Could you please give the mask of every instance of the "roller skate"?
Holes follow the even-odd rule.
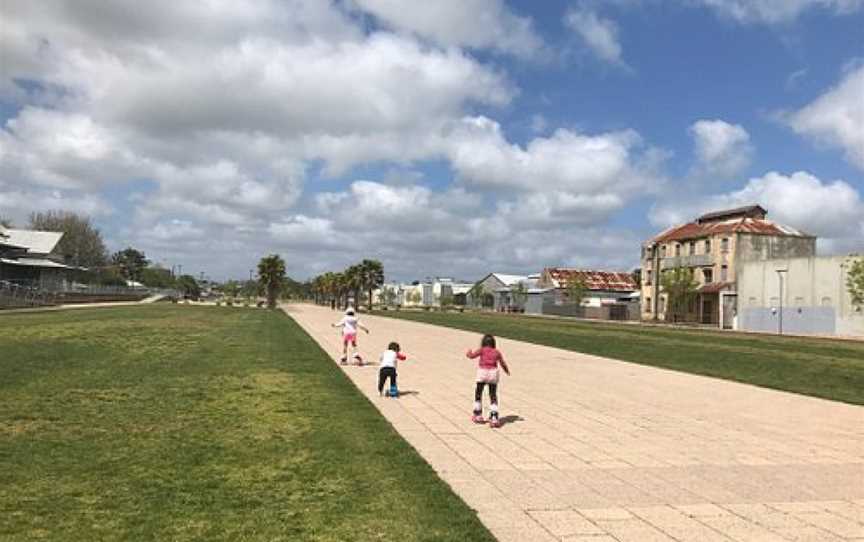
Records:
[[[489,422],[489,426],[492,428],[499,428],[501,427],[501,423],[499,418],[497,412],[494,412],[490,414]]]
[[[347,356],[342,356],[340,360],[340,365],[347,365]]]
[[[385,392],[387,397],[395,398],[399,398],[399,393],[398,389],[395,385],[391,385],[389,389]]]
[[[358,354],[356,354],[353,356],[355,361],[358,366],[363,366],[364,364],[362,357]]]

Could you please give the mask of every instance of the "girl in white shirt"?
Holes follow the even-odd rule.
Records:
[[[396,342],[391,342],[385,352],[380,355],[380,364],[378,386],[379,395],[382,395],[385,384],[388,378],[390,379],[390,389],[388,393],[389,397],[398,397],[397,376],[397,365],[398,361],[403,361],[407,359],[405,355],[400,352],[400,345]]]
[[[353,358],[357,361],[358,365],[362,366],[363,362],[361,357],[358,352],[357,345],[357,330],[362,329],[368,334],[370,330],[359,323],[359,318],[356,317],[354,309],[349,307],[346,311],[345,315],[339,322],[332,324],[332,327],[342,327],[343,355],[341,359],[341,364],[347,364],[347,359],[348,345],[351,344],[352,348]]]

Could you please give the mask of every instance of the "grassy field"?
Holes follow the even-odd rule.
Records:
[[[292,541],[399,540],[493,540],[479,521],[293,321],[283,314],[254,309],[170,306],[146,306],[0,316],[0,540],[233,540]]]
[[[381,311],[376,314],[501,336],[513,339],[643,364],[732,380],[855,404],[864,404],[864,342],[787,337],[616,324],[483,313],[447,313],[404,311]]]

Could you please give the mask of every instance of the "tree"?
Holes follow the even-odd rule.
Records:
[[[261,259],[258,265],[259,284],[264,288],[266,294],[268,307],[272,309],[276,307],[276,303],[285,278],[285,262],[280,256],[274,254]]]
[[[690,306],[697,294],[698,282],[695,280],[693,270],[689,268],[680,267],[676,267],[672,269],[664,270],[661,277],[661,285],[663,292],[667,294],[668,304],[666,312],[666,319],[674,322],[686,315],[688,306]]]
[[[118,267],[122,276],[128,280],[136,281],[140,281],[142,270],[148,266],[149,262],[144,253],[128,246],[127,248],[112,255],[112,264]]]
[[[406,301],[407,301],[413,304],[419,304],[422,300],[422,295],[417,290],[409,292],[406,296]]]
[[[360,302],[360,292],[364,286],[364,280],[363,271],[360,265],[351,265],[343,273],[346,286],[349,292],[353,293],[354,307],[358,309]]]
[[[235,280],[231,280],[222,285],[222,290],[225,295],[231,298],[237,297],[241,289],[240,283]]]
[[[519,307],[524,307],[525,302],[527,301],[528,294],[527,289],[524,284],[520,281],[515,284],[510,288],[510,292],[512,305]]]
[[[185,296],[194,299],[199,298],[201,293],[199,283],[190,275],[181,275],[177,280],[177,287]]]
[[[631,273],[631,275],[637,287],[637,289],[640,289],[642,285],[642,272],[641,268],[635,268]]]
[[[143,268],[140,273],[140,282],[146,286],[156,288],[169,288],[174,286],[175,280],[171,275],[171,271],[158,266]]]
[[[864,305],[864,257],[851,261],[847,277],[847,287],[852,299],[852,303],[859,306]]]
[[[469,290],[468,294],[471,298],[472,304],[475,308],[482,305],[483,299],[487,292],[485,287],[482,282],[478,282]]]
[[[370,313],[373,308],[373,291],[383,285],[384,281],[384,274],[383,265],[380,261],[364,259],[361,263],[360,266],[363,283],[368,293],[368,304]]]
[[[67,262],[75,266],[88,267],[100,267],[105,265],[107,261],[107,251],[99,230],[93,226],[88,216],[62,211],[49,211],[45,212],[31,213],[29,221],[29,228],[33,230],[60,232],[64,234],[54,251],[63,256]]]
[[[565,289],[568,301],[572,304],[577,306],[581,305],[587,291],[587,287],[584,281],[581,277],[575,276],[572,278],[568,279]]]
[[[397,299],[398,295],[396,289],[388,286],[384,286],[381,291],[381,299],[385,306],[393,305],[396,304]]]
[[[7,228],[13,228],[13,222],[9,219],[3,216],[0,216],[0,227]],[[7,237],[2,233],[4,232],[0,232],[0,237]]]

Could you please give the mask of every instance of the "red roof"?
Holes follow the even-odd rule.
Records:
[[[705,284],[698,288],[697,292],[706,294],[711,293],[718,293],[722,291],[730,290],[733,284],[729,282],[720,282],[718,283],[711,283]]]
[[[638,291],[638,287],[631,273],[559,268],[548,268],[544,271],[553,282],[555,287],[565,287],[571,280],[578,279],[582,281],[588,290],[602,290],[628,292]]]
[[[766,219],[745,217],[716,222],[708,222],[702,223],[692,222],[670,228],[653,238],[651,243],[703,238],[718,234],[744,233],[775,236],[812,237],[812,236],[790,227],[781,225]]]

